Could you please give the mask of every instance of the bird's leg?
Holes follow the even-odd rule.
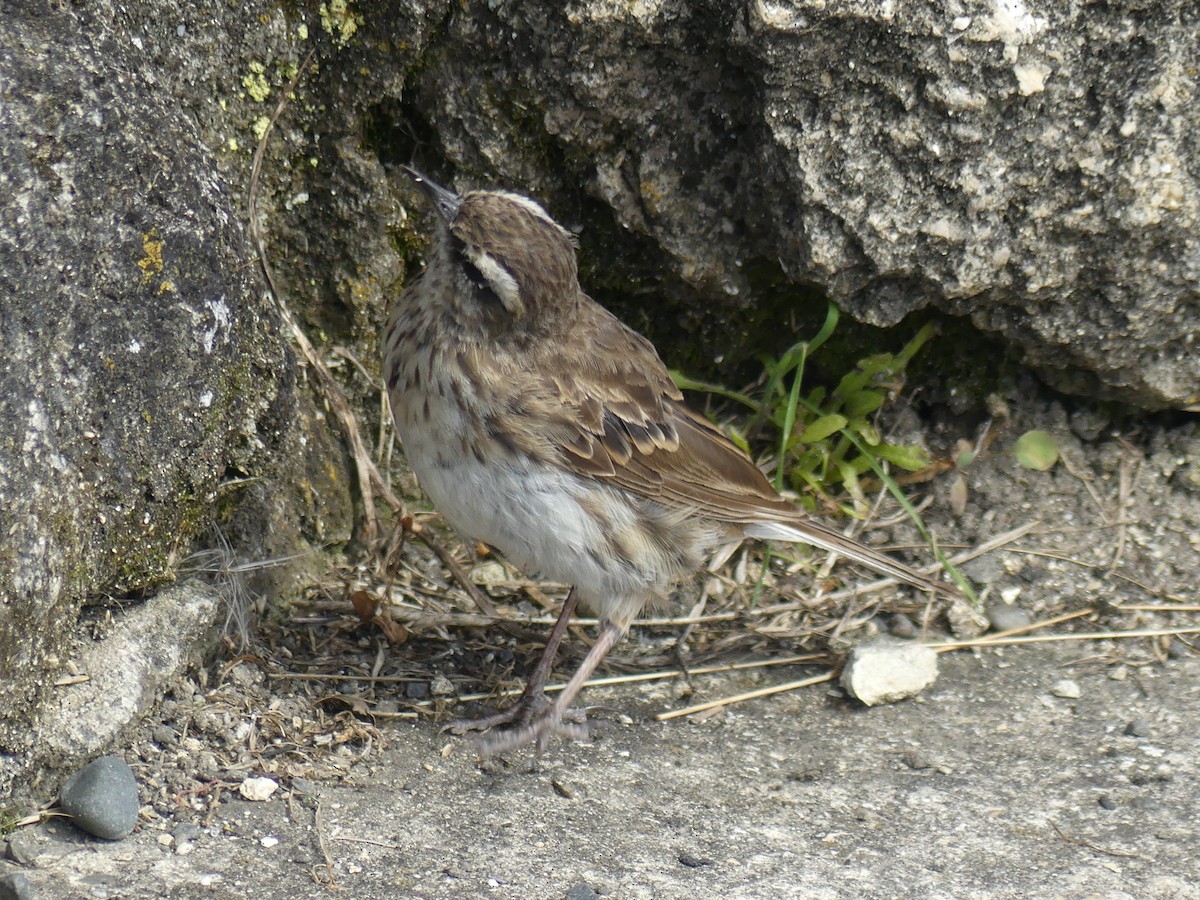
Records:
[[[587,730],[586,725],[564,723],[563,719],[586,681],[590,678],[607,654],[623,635],[626,630],[606,619],[601,622],[598,639],[555,701],[542,711],[531,721],[518,727],[478,739],[476,745],[482,756],[490,756],[534,742],[539,752],[544,750],[549,738],[557,734],[580,739],[586,738]]]
[[[446,724],[441,730],[461,735],[473,731],[484,731],[500,725],[524,726],[549,705],[543,689],[552,670],[558,649],[565,634],[571,617],[578,604],[578,595],[573,587],[564,602],[562,610],[548,638],[542,654],[517,701],[505,709],[474,719],[467,718],[455,719]]]

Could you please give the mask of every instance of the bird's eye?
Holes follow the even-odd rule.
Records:
[[[493,256],[455,237],[454,245],[461,268],[468,280],[485,301],[498,303],[512,315],[519,316],[524,313],[525,307],[517,282],[511,273]]]
[[[495,304],[502,307],[500,299],[477,267],[467,257],[462,257],[460,262],[463,271],[479,298],[488,305]]]

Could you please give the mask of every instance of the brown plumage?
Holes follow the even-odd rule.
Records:
[[[509,711],[455,727],[463,729],[515,725],[480,744],[487,753],[579,730],[563,724],[563,716],[583,683],[642,608],[663,601],[674,584],[695,572],[715,546],[749,537],[809,542],[928,591],[954,591],[816,521],[779,496],[752,461],[718,429],[687,407],[653,346],[585,295],[578,285],[574,239],[533,200],[505,192],[472,192],[460,197],[411,170],[405,171],[426,190],[437,212],[437,227],[427,268],[391,307],[384,337],[384,371],[397,428],[410,463],[435,504],[461,532],[496,547],[514,564],[574,586],[522,700]],[[548,706],[541,691],[569,617],[578,601],[602,618],[600,639],[556,702]]]

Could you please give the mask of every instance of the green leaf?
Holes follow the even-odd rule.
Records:
[[[1019,464],[1026,468],[1039,471],[1046,471],[1053,467],[1058,458],[1058,448],[1052,436],[1047,432],[1040,430],[1034,430],[1026,433],[1017,440],[1013,449]]]
[[[917,471],[929,464],[929,456],[926,450],[918,446],[912,445],[898,445],[882,444],[874,449],[875,454],[879,457],[906,471]]]
[[[848,426],[848,430],[857,434],[871,447],[878,447],[881,443],[881,437],[877,429],[873,424],[862,418],[851,420]]]
[[[848,397],[843,412],[850,418],[857,418],[866,417],[880,408],[885,400],[884,392],[874,389],[867,388],[852,396]]]
[[[844,416],[836,414],[822,416],[811,423],[806,427],[800,436],[800,441],[805,444],[815,444],[838,432],[848,424],[848,420]]]

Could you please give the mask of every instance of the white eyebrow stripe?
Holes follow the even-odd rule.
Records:
[[[464,250],[468,259],[479,271],[505,307],[514,315],[521,315],[524,311],[524,306],[516,280],[500,262],[485,252],[469,245],[465,245]]]
[[[547,211],[536,201],[522,195],[505,191],[494,191],[493,193],[514,202],[545,222],[551,225],[569,239],[574,240],[573,235],[551,217]]]

